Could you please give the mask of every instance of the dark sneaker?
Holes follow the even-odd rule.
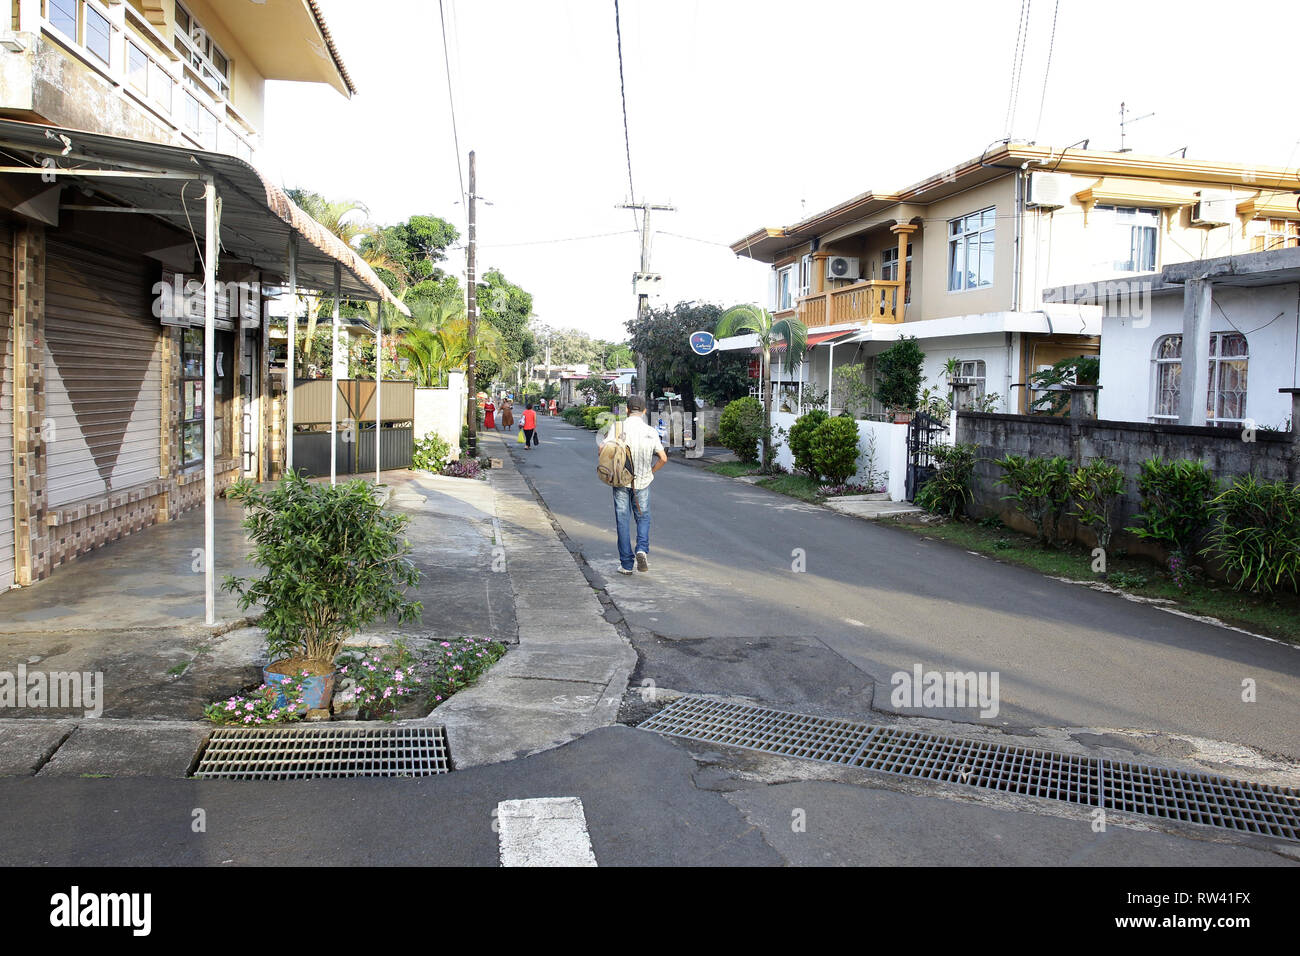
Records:
[[[637,551],[635,555],[636,565],[637,570],[644,572],[649,570],[648,555],[642,551]]]
[[[628,568],[624,568],[620,566],[618,569],[619,573],[626,575],[631,575],[634,573],[634,569]]]

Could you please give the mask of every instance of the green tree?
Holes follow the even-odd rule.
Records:
[[[876,364],[877,372],[876,398],[884,407],[897,411],[914,410],[919,401],[924,353],[920,348],[915,337],[904,336],[878,356]]]
[[[722,310],[711,303],[680,302],[671,309],[652,309],[627,322],[630,349],[645,358],[648,381],[637,385],[638,391],[647,396],[673,391],[682,395],[685,409],[695,409],[696,380],[703,359],[690,349],[689,337],[694,331],[713,328]]]
[[[771,471],[774,452],[772,445],[771,409],[772,393],[770,370],[770,352],[778,345],[785,344],[785,367],[791,372],[802,363],[807,349],[807,327],[795,317],[775,320],[767,310],[753,304],[744,304],[731,307],[719,316],[714,333],[718,338],[751,333],[757,337],[761,358],[761,380],[763,384],[763,453],[762,466],[764,471]]]
[[[508,280],[499,270],[491,269],[482,276],[487,285],[480,285],[476,292],[481,320],[479,325],[490,324],[502,337],[501,355],[476,357],[476,388],[487,389],[508,367],[531,358],[536,354],[536,341],[529,325],[532,309],[532,295]]]

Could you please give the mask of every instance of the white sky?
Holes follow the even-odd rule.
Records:
[[[1021,0],[862,2],[818,0],[621,0],[623,46],[636,199],[675,204],[678,212],[653,214],[655,228],[708,242],[660,234],[654,238],[652,268],[664,275],[664,303],[693,299],[727,304],[766,299],[768,266],[735,258],[725,245],[760,226],[784,226],[860,192],[906,186],[974,155],[1007,133],[1006,117]],[[479,206],[479,272],[494,266],[533,294],[538,319],[619,341],[636,306],[630,282],[640,257],[631,212],[614,208],[629,197],[612,0],[444,0],[461,153],[477,150]],[[1121,100],[1137,115],[1156,114],[1131,126],[1128,146],[1157,155],[1188,146],[1188,157],[1297,165],[1300,135],[1287,37],[1300,36],[1300,6],[1294,0],[1156,3],[1145,0],[1061,0],[1041,128],[1037,119],[1055,3],[1033,0],[1013,134],[1060,147],[1090,136],[1094,147],[1117,148]],[[278,182],[364,202],[384,225],[421,213],[443,216],[465,232],[436,0],[318,0],[359,93],[349,101],[323,85],[268,83],[265,147],[258,161]],[[512,245],[607,233],[627,233],[588,241]]]

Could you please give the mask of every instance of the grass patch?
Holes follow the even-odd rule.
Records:
[[[804,475],[792,474],[783,474],[757,481],[757,486],[765,488],[808,502],[819,503],[822,499],[818,492],[821,486],[819,482]]]
[[[1284,594],[1265,596],[1232,589],[1231,585],[1198,577],[1181,591],[1167,573],[1148,560],[1118,556],[1108,558],[1106,575],[1092,573],[1092,550],[1071,546],[1043,550],[1032,537],[993,524],[950,521],[928,525],[918,525],[887,518],[888,523],[1004,561],[1037,570],[1042,573],[1084,582],[1103,582],[1140,596],[1169,600],[1188,613],[1213,617],[1244,629],[1300,644],[1300,597]]]
[[[760,474],[759,466],[738,462],[723,462],[704,466],[707,471],[727,477],[740,477]]]
[[[176,665],[166,671],[167,675],[173,677],[180,677],[189,667],[191,663],[187,661]]]

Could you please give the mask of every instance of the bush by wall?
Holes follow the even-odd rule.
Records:
[[[1041,544],[1048,545],[1059,532],[1060,518],[1069,502],[1069,481],[1071,470],[1069,460],[1059,456],[1050,458],[1008,455],[996,463],[1004,472],[998,483],[1008,487],[1011,493],[1003,498],[1012,502],[1018,510],[1034,524]]]
[[[763,436],[763,405],[754,397],[743,397],[730,402],[723,411],[719,426],[719,442],[734,453],[741,462],[755,464],[759,461],[758,445]]]
[[[811,451],[811,438],[817,427],[830,417],[824,409],[813,409],[798,418],[790,428],[788,442],[795,469],[806,472],[810,477],[817,478]]]
[[[1218,481],[1203,462],[1185,459],[1167,460],[1158,457],[1142,462],[1136,483],[1141,497],[1137,524],[1126,529],[1141,538],[1156,541],[1174,553],[1189,554],[1211,523],[1211,501],[1219,491]]]
[[[1280,588],[1295,590],[1300,579],[1300,486],[1283,481],[1261,481],[1252,476],[1239,478],[1212,501],[1212,527],[1204,553],[1214,555],[1220,560],[1237,587],[1256,592],[1269,593]]]
[[[434,432],[428,432],[414,447],[412,457],[412,469],[438,472],[451,460],[451,444]]]
[[[932,513],[956,517],[964,513],[973,500],[972,479],[976,463],[976,448],[968,443],[949,446],[937,446],[932,453],[939,470],[921,487],[915,502]]]
[[[809,453],[816,472],[832,484],[841,484],[857,473],[858,447],[858,430],[856,422],[850,418],[838,416],[833,418],[829,417],[816,426],[809,440]]]
[[[1095,459],[1080,467],[1070,476],[1069,487],[1070,495],[1074,502],[1074,509],[1070,513],[1080,524],[1091,529],[1097,537],[1098,546],[1104,551],[1108,549],[1114,528],[1116,512],[1123,497],[1126,480],[1122,471],[1115,465],[1099,458]]]

